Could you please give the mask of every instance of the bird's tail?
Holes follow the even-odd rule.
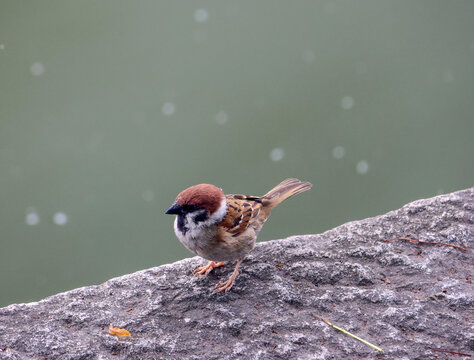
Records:
[[[312,184],[308,182],[302,182],[295,178],[290,178],[285,180],[272,189],[266,194],[262,197],[263,205],[270,209],[271,209],[290,197],[311,189]]]

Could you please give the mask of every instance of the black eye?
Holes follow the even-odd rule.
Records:
[[[194,205],[183,205],[181,210],[183,214],[186,214],[192,212],[196,210],[196,206]]]
[[[195,216],[194,216],[193,220],[196,224],[200,222],[206,221],[208,218],[208,216],[207,211],[202,211],[202,212]]]

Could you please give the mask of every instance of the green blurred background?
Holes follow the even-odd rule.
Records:
[[[175,238],[172,228],[173,218],[163,214],[180,190],[202,181],[217,184],[226,192],[260,195],[288,176],[313,182],[314,188],[277,208],[261,233],[259,241],[306,233],[319,233],[345,222],[383,213],[413,200],[469,187],[474,184],[474,1],[415,1],[274,1],[32,1],[2,0],[0,10],[0,305],[36,300],[56,292],[103,281],[119,275],[192,256]]]

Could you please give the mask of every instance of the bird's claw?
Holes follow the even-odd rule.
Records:
[[[193,270],[193,275],[195,276],[199,276],[203,274],[205,274],[206,277],[213,269],[221,266],[224,265],[224,262],[220,262],[216,263],[214,261],[210,261],[207,265],[200,267],[197,268]]]
[[[226,292],[230,290],[232,287],[234,283],[236,276],[237,278],[238,273],[233,273],[230,278],[226,281],[217,285],[213,292],[216,293],[218,293],[224,291]]]

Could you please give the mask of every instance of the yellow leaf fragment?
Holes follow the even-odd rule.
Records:
[[[114,335],[116,335],[120,337],[126,336],[130,337],[131,336],[130,332],[123,328],[121,328],[113,327],[111,324],[109,327],[109,334]]]

